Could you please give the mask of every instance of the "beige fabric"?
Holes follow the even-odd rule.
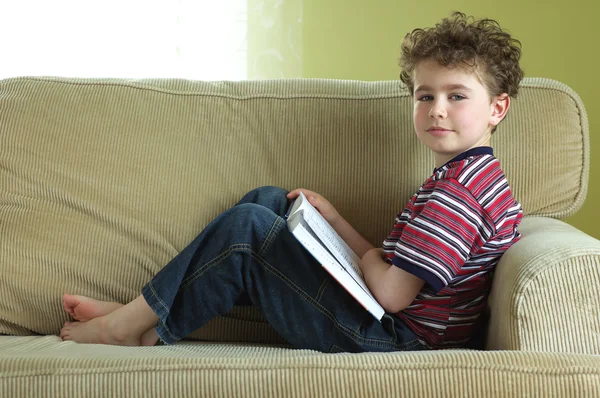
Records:
[[[499,397],[600,397],[600,356],[499,351],[481,352],[464,350],[393,354],[322,354],[310,351],[248,345],[182,343],[169,347],[135,348],[89,345],[85,346],[62,342],[56,337],[0,337],[0,392],[1,397],[85,397],[108,396],[139,397],[173,397],[192,396],[216,398],[221,397],[355,397],[359,398],[378,397]]]
[[[539,78],[529,78],[524,80],[517,98],[513,100],[507,117],[500,125],[492,140],[496,156],[500,159],[514,193],[523,206],[525,214],[558,218],[563,218],[573,214],[581,207],[585,198],[589,176],[589,130],[587,114],[579,96],[568,87],[555,81]]]
[[[0,334],[56,333],[67,318],[60,305],[60,295],[66,291],[122,302],[131,301],[140,291],[142,286],[216,215],[236,202],[245,191],[266,183],[291,189],[302,185],[323,193],[373,244],[380,244],[393,225],[394,217],[432,169],[432,158],[414,136],[411,120],[411,100],[397,82],[365,82],[310,79],[248,82],[198,82],[178,80],[98,80],[42,78],[25,78],[0,81],[0,214],[2,238],[0,249]],[[526,213],[565,217],[582,204],[587,185],[588,143],[586,113],[577,95],[559,83],[542,79],[526,79],[509,117],[496,132],[496,150]],[[216,335],[236,340],[265,335],[251,331],[260,323],[242,322],[236,327],[227,321],[232,334],[222,334],[221,326],[206,333],[209,339]],[[555,155],[557,141],[563,149]]]
[[[569,225],[561,221],[542,217],[531,217],[523,220],[520,229],[523,236],[502,258],[497,268],[492,291],[489,301],[492,316],[489,328],[487,345],[489,349],[566,352],[600,355],[600,242]]]
[[[124,303],[133,299],[149,279],[174,256],[215,216],[236,202],[248,189],[267,184],[291,188],[302,186],[322,192],[373,244],[380,244],[392,226],[395,215],[432,169],[432,158],[413,136],[411,120],[411,100],[397,82],[368,82],[317,80],[294,80],[247,82],[197,82],[177,80],[99,80],[42,78],[20,78],[0,82],[0,334],[56,334],[67,317],[61,306],[61,294],[66,291]],[[350,355],[327,355],[272,346],[282,341],[253,307],[235,309],[194,333],[195,338],[217,341],[263,342],[272,345],[183,343],[172,347],[128,348],[62,343],[57,336],[0,337],[0,396],[277,396],[418,396],[422,397],[479,396],[600,396],[600,344],[598,340],[599,242],[560,222],[542,217],[523,220],[523,239],[503,257],[494,282],[488,348],[516,351],[459,351]],[[517,196],[528,215],[562,218],[578,210],[586,196],[589,162],[589,143],[586,114],[578,96],[562,84],[544,79],[526,79],[506,121],[497,130],[494,146]]]

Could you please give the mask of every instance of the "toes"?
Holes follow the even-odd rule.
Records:
[[[67,321],[66,323],[65,321],[63,328],[61,328],[60,333],[60,337],[64,340],[70,340],[71,338],[70,334],[71,332],[73,322],[71,322]]]
[[[80,299],[76,296],[65,293],[64,295],[63,293],[63,306],[64,310],[76,320],[79,320],[77,314],[76,316],[75,307],[80,304]]]
[[[63,295],[63,303],[65,307],[75,307],[79,302],[77,296],[71,295],[66,293],[64,294]]]
[[[76,320],[79,320],[75,312],[72,308],[65,306],[64,307],[65,312],[67,312],[70,316]]]

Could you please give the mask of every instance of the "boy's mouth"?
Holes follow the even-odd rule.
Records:
[[[432,135],[437,136],[443,136],[448,134],[453,131],[442,127],[437,126],[433,126],[429,128],[426,131]]]

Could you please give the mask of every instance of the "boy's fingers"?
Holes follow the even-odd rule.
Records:
[[[318,208],[319,199],[319,195],[315,193],[312,191],[302,188],[297,188],[299,189],[295,189],[287,194],[286,197],[289,199],[293,199],[297,198],[300,194],[301,191],[307,198],[310,203],[314,206]]]
[[[289,192],[288,192],[287,196],[290,197],[294,196],[298,196],[299,194],[300,189],[295,189],[293,190]]]
[[[294,198],[300,195],[300,192],[303,192],[308,198],[308,196],[313,194],[312,192],[303,188],[297,188],[288,193],[287,196],[289,198]]]

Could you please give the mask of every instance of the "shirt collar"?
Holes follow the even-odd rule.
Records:
[[[447,162],[439,168],[434,168],[434,173],[445,167],[449,164],[453,162],[461,161],[469,157],[476,156],[484,155],[488,154],[493,156],[493,148],[488,146],[478,147],[472,148],[458,155]]]

